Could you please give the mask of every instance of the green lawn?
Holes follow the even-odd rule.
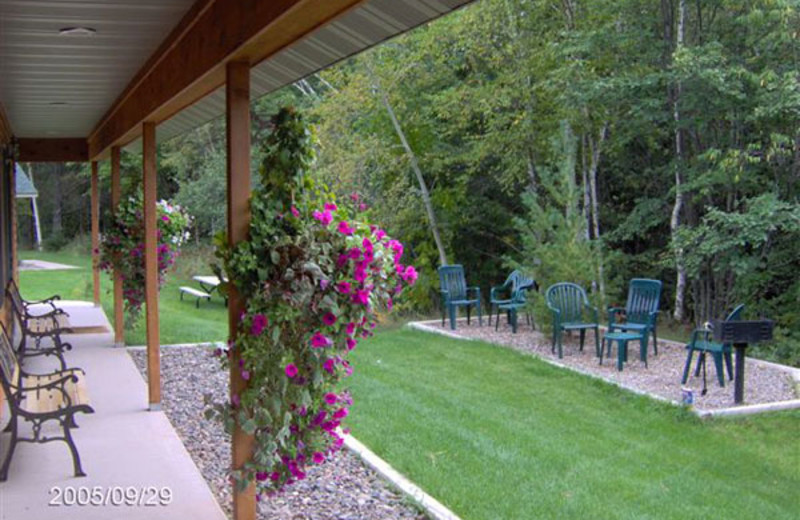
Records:
[[[397,330],[380,333],[353,352],[355,374],[349,381],[355,401],[349,421],[355,436],[404,474],[465,519],[592,518],[668,519],[723,518],[796,518],[800,505],[800,413],[792,412],[741,419],[703,422],[685,411],[549,365],[534,358],[483,343],[460,341],[411,330]]]
[[[161,344],[219,341],[227,338],[227,312],[220,297],[215,297],[209,302],[201,302],[199,310],[195,308],[194,298],[187,298],[185,302],[180,300],[178,287],[182,285],[199,286],[191,278],[191,273],[182,278],[179,273],[172,273],[161,291],[159,306]],[[36,259],[78,266],[80,269],[64,270],[20,271],[20,290],[26,299],[44,298],[58,292],[64,299],[92,301],[91,257],[67,252],[47,252],[25,251],[20,253],[21,259]],[[113,297],[111,280],[104,272],[101,276],[101,301],[109,320],[113,321]],[[144,313],[134,331],[126,331],[125,340],[127,345],[141,345],[146,343]],[[210,269],[199,264],[193,274],[211,274]]]

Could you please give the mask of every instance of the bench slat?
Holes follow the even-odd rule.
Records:
[[[200,298],[205,298],[210,299],[210,294],[197,289],[191,287],[181,286],[179,289],[181,292],[190,294],[193,296]]]
[[[81,371],[76,370],[71,373],[51,374],[40,376],[29,376],[23,379],[23,386],[27,387],[44,385],[52,381],[57,380],[69,375],[74,375],[78,378],[77,382],[67,381],[64,387],[72,402],[72,406],[89,404],[88,390],[86,386],[85,374]],[[27,391],[21,406],[24,410],[33,413],[47,413],[67,407],[63,397],[63,393],[57,389],[50,389],[41,391]]]

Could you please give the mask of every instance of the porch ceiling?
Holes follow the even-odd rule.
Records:
[[[154,52],[196,2],[186,0],[0,0],[0,98],[16,137],[58,138],[94,136],[104,117]],[[473,0],[366,0],[347,12],[266,58],[251,70],[251,95],[255,98],[267,94],[345,58],[467,4]],[[206,96],[165,120],[156,115],[158,141],[167,140],[225,113],[224,88],[210,88]],[[98,31],[89,37],[58,35],[61,28],[88,26]],[[138,135],[136,130],[121,140],[123,145]],[[99,150],[90,150],[91,157]]]
[[[193,0],[0,0],[0,96],[16,137],[86,137],[145,62],[193,4]],[[97,32],[90,36],[60,35],[59,30],[71,27],[91,27]]]

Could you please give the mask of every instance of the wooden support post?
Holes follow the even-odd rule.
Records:
[[[150,410],[161,410],[161,405],[159,320],[158,309],[158,296],[159,292],[158,281],[156,192],[157,173],[156,168],[156,152],[155,123],[145,122],[143,126],[142,140],[143,144],[143,198],[145,233],[145,289],[147,352],[149,403]]]
[[[91,197],[90,201],[91,209],[91,235],[92,257],[93,287],[93,299],[95,306],[100,306],[100,281],[99,258],[99,207],[98,184],[98,163],[95,161],[91,161]]]
[[[121,274],[116,268],[113,274],[114,287],[113,291],[114,311],[115,346],[120,347],[124,346],[124,323],[123,290]],[[121,198],[120,173],[121,152],[118,146],[111,147],[111,200],[113,211],[116,212]]]
[[[16,193],[16,162],[12,159],[10,173],[10,185],[11,195],[10,193],[11,206],[10,210],[11,214],[11,241],[9,254],[11,254],[12,278],[19,287],[19,274],[18,241],[18,231]],[[0,165],[0,174],[2,174],[2,165]],[[0,108],[0,114],[2,111],[0,106]],[[6,290],[3,287],[1,290]]]
[[[250,220],[249,198],[250,194],[250,68],[247,62],[233,62],[226,65],[226,111],[227,173],[227,218],[229,243],[233,245],[247,238]],[[254,445],[254,437],[245,433],[238,424],[234,428],[232,443],[232,466],[234,470],[240,468],[251,458]],[[255,484],[251,484],[248,488],[240,492],[234,486],[233,495],[234,520],[256,520]],[[228,301],[230,339],[234,338],[238,328],[240,315],[245,309],[245,301],[233,290]],[[234,345],[230,375],[230,386],[231,396],[238,394],[246,387],[246,381],[242,379],[238,364],[240,357],[238,350]]]

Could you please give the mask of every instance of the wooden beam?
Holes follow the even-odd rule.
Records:
[[[114,318],[115,346],[120,347],[124,346],[124,323],[123,290],[121,274],[116,268],[113,273],[114,283],[113,295],[114,303]],[[111,148],[111,200],[113,211],[116,212],[121,198],[120,173],[121,153],[120,148],[116,146]]]
[[[100,280],[99,257],[99,206],[98,183],[98,163],[95,161],[91,161],[91,196],[90,200],[91,212],[91,233],[92,255],[93,287],[93,295],[95,307],[100,305]]]
[[[156,186],[157,182],[155,124],[151,122],[144,122],[142,130],[143,152],[143,196],[145,235],[145,290],[147,353],[149,404],[150,410],[161,410],[161,405],[159,317],[158,312],[158,268],[157,245]]]
[[[13,132],[4,107],[0,101],[0,144],[4,144],[11,140],[13,136]]]
[[[227,157],[227,224],[229,245],[233,245],[247,239],[250,221],[249,197],[250,193],[250,67],[248,62],[236,62],[227,64],[226,73],[226,135]],[[237,423],[234,429],[232,441],[232,466],[234,470],[241,468],[252,456],[254,444],[254,437],[245,433]],[[234,520],[256,520],[255,484],[251,484],[247,489],[239,492],[234,484],[233,493]],[[234,290],[229,296],[229,338],[234,339],[238,329],[240,317],[247,307],[238,293]],[[239,367],[240,352],[234,346],[230,372],[230,388],[232,401],[234,395],[238,395],[246,388],[247,382],[242,379]]]
[[[21,162],[85,162],[89,160],[88,145],[85,138],[18,138],[19,150],[18,160]]]
[[[260,0],[198,0],[186,16],[140,71],[98,124],[89,136],[89,156],[95,158],[103,155],[111,145],[124,145],[138,137],[142,121],[161,122],[215,90],[225,82],[225,63],[236,61],[255,65],[357,5],[364,0],[274,0],[267,2]]]

